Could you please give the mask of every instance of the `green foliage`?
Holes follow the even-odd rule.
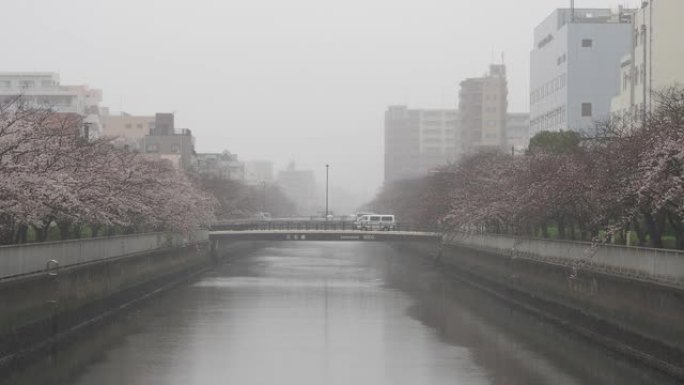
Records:
[[[530,140],[528,152],[530,154],[538,154],[543,153],[557,155],[569,155],[578,153],[580,150],[580,145],[581,139],[580,134],[574,131],[560,131],[558,132],[542,131],[533,136]]]

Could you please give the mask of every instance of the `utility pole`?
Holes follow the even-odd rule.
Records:
[[[329,205],[329,164],[325,164],[326,170],[326,205],[325,214],[326,222],[328,221]]]

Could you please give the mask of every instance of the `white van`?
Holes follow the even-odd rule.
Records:
[[[386,231],[395,230],[396,228],[395,215],[373,214],[366,214],[359,216],[355,223],[355,228],[359,230],[381,230]]]

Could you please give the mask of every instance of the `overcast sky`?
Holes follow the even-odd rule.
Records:
[[[136,114],[176,112],[177,126],[191,128],[196,137],[198,152],[217,152],[227,148],[245,160],[268,159],[281,168],[291,159],[300,167],[315,169],[322,181],[326,162],[331,164],[331,185],[342,186],[370,198],[383,181],[383,114],[387,105],[407,104],[413,107],[456,107],[459,83],[463,78],[483,75],[491,61],[499,62],[504,51],[509,77],[509,111],[528,111],[529,52],[532,46],[532,29],[555,8],[569,6],[569,0],[208,0],[2,0],[0,34],[5,42],[0,57],[0,71],[59,71],[63,84],[86,84],[104,91],[104,106]],[[639,4],[634,0],[576,0],[577,7],[612,7]]]

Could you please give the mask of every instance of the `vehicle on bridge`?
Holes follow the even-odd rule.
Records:
[[[394,215],[382,214],[367,214],[361,216],[355,221],[354,226],[356,229],[363,230],[376,230],[391,231],[396,229],[396,223]]]

